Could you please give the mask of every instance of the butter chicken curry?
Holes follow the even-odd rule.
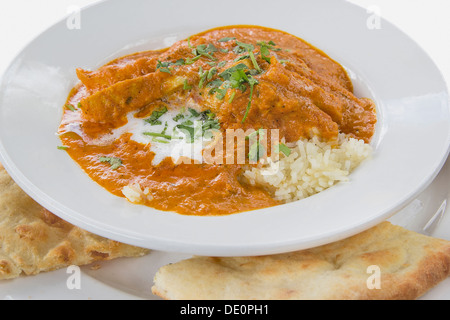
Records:
[[[368,143],[373,135],[376,119],[374,103],[369,99],[355,97],[352,84],[344,68],[325,54],[297,37],[281,31],[255,26],[231,26],[210,30],[175,43],[171,47],[160,50],[141,52],[119,58],[94,71],[76,69],[80,82],[72,89],[65,106],[59,133],[64,149],[94,181],[115,195],[132,199],[132,193],[141,194],[139,203],[161,210],[190,215],[223,215],[273,206],[280,204],[264,188],[246,183],[241,176],[248,163],[205,163],[201,161],[205,141],[192,154],[190,161],[175,161],[171,148],[175,142],[183,141],[181,148],[195,149],[197,136],[212,142],[215,138],[215,132],[225,133],[228,129],[278,129],[283,148],[301,139],[309,139],[314,135],[325,141],[334,141],[340,132]],[[251,147],[247,147],[246,154],[251,157]]]

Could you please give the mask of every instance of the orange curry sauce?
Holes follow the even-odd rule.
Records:
[[[340,131],[368,143],[374,132],[376,117],[374,104],[370,99],[354,97],[351,81],[342,67],[322,52],[296,37],[281,31],[255,26],[234,26],[214,29],[190,37],[162,50],[141,52],[117,59],[94,71],[76,69],[80,83],[69,94],[59,131],[60,137],[68,153],[92,179],[115,195],[123,197],[122,187],[137,183],[150,194],[144,204],[157,209],[191,215],[222,215],[279,205],[264,189],[242,183],[240,177],[244,166],[237,164],[175,164],[169,156],[157,165],[152,165],[154,154],[147,145],[130,140],[131,134],[125,133],[110,143],[100,144],[92,142],[127,123],[127,114],[137,110],[136,117],[147,118],[163,104],[170,109],[172,101],[193,101],[201,107],[198,111],[211,110],[220,122],[220,130],[254,128],[279,129],[279,136],[289,142],[311,137],[313,131],[326,141],[335,139]],[[242,87],[212,92],[210,83],[218,79],[218,85],[225,80],[219,76],[237,64],[244,64],[247,76],[256,81],[251,98],[250,82],[242,81]],[[121,159],[120,166],[113,168],[109,162],[99,161],[102,156]],[[80,130],[72,130],[74,122]]]

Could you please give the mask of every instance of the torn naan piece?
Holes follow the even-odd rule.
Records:
[[[124,244],[95,235],[72,225],[49,212],[28,196],[12,179],[0,163],[0,280],[16,278],[22,274],[33,275],[66,267],[72,265],[84,265],[103,260],[109,260],[121,257],[139,257],[145,255],[148,250]]]
[[[278,299],[319,300],[364,300],[375,299],[397,300],[416,299],[450,275],[450,241],[436,239],[413,232],[387,222],[383,222],[377,226],[344,240],[311,249],[281,254],[252,257],[195,257],[159,268],[154,280],[153,293],[165,299],[173,300],[192,299],[238,300],[261,299],[274,300]]]

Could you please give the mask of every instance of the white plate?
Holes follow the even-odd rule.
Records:
[[[450,117],[446,86],[438,70],[423,50],[404,34],[385,20],[382,29],[367,29],[367,12],[359,7],[343,1],[311,1],[293,2],[286,0],[264,3],[265,9],[254,15],[249,14],[261,2],[232,0],[212,14],[209,5],[182,1],[126,1],[114,0],[100,3],[81,11],[81,30],[70,30],[64,20],[50,28],[26,47],[13,62],[4,75],[0,89],[0,160],[19,185],[37,201],[62,218],[87,230],[115,240],[163,251],[205,255],[259,255],[306,248],[337,240],[359,232],[389,217],[425,188],[434,178],[447,156],[450,142]],[[357,94],[374,98],[379,112],[379,121],[374,141],[375,155],[352,174],[350,183],[341,184],[305,200],[272,208],[222,217],[189,217],[129,204],[124,199],[113,196],[89,179],[65,153],[55,149],[60,142],[55,134],[61,115],[61,108],[70,89],[76,81],[75,67],[95,68],[116,57],[137,51],[168,46],[174,41],[209,28],[231,24],[253,24],[281,29],[301,37],[324,51],[347,68],[354,82]]]

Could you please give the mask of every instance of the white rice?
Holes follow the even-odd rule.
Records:
[[[131,184],[122,188],[122,192],[125,197],[131,202],[136,204],[140,204],[144,202],[146,199],[152,201],[152,196],[148,193],[150,192],[149,188],[145,188],[145,190],[142,190],[141,186],[139,184],[135,183],[136,184]]]
[[[329,143],[321,142],[316,138],[309,140],[300,140],[291,147],[291,153],[288,157],[280,153],[280,159],[275,162],[269,158],[266,164],[262,166],[252,168],[244,172],[244,180],[253,185],[257,185],[261,186],[269,192],[275,199],[284,203],[303,199],[326,189],[342,181],[348,181],[350,173],[364,160],[370,156],[372,152],[372,147],[361,140],[350,138],[343,134],[339,134],[337,143]]]

